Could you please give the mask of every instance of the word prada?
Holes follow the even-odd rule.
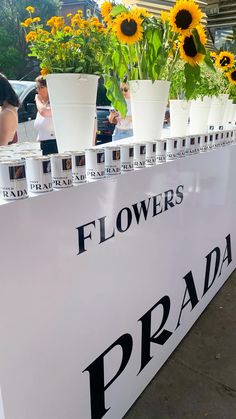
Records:
[[[132,207],[125,207],[120,210],[116,218],[116,225],[112,231],[107,232],[106,221],[107,215],[80,226],[75,229],[78,231],[78,249],[79,247],[78,256],[89,249],[86,248],[87,243],[86,242],[87,239],[93,240],[91,227],[96,229],[98,224],[99,232],[99,245],[110,239],[114,238],[116,228],[121,233],[126,232],[131,226],[134,221],[139,225],[139,224],[142,219],[146,221],[148,216],[154,217],[183,202],[184,196],[183,192],[184,190],[184,185],[179,185],[175,190],[171,189],[148,198],[132,205]]]
[[[5,198],[20,198],[27,197],[28,195],[28,193],[26,189],[22,189],[24,190],[2,190],[2,197]]]
[[[206,255],[205,275],[201,290],[195,286],[194,276],[191,270],[182,278],[184,281],[184,288],[183,295],[180,301],[172,301],[168,295],[165,295],[161,298],[145,313],[138,320],[141,328],[140,349],[134,346],[134,341],[131,333],[125,333],[116,340],[86,368],[83,372],[89,372],[90,386],[91,419],[101,419],[112,406],[106,406],[105,399],[105,391],[115,382],[125,369],[130,359],[133,352],[135,352],[135,358],[137,358],[137,351],[140,351],[140,365],[136,375],[141,374],[144,369],[153,359],[152,350],[155,345],[163,346],[173,336],[175,332],[181,325],[183,311],[186,317],[196,306],[201,305],[201,301],[213,285],[217,286],[221,276],[222,270],[226,270],[229,265],[232,261],[231,240],[230,234],[225,237],[226,243],[226,247],[222,253],[218,245]],[[113,376],[106,384],[104,378],[110,376],[105,370],[107,364],[105,360],[107,355],[116,347],[121,348],[121,359],[120,364]],[[174,329],[168,326],[168,321],[172,307],[176,307],[179,304],[178,316],[176,318],[176,325]],[[152,320],[154,311],[161,308],[163,313],[160,323],[154,325]],[[155,363],[155,358],[152,362]]]

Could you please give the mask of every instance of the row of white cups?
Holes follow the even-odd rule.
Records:
[[[5,202],[25,198],[52,191],[80,185],[86,182],[93,182],[105,178],[109,178],[132,171],[154,166],[160,164],[167,163],[185,157],[214,150],[224,146],[236,144],[236,130],[226,130],[200,135],[194,135],[176,138],[169,138],[161,140],[147,141],[117,145],[110,143],[103,148],[97,147],[90,148],[83,151],[74,151],[46,156],[42,156],[38,143],[21,144],[10,149],[0,147],[0,198]]]

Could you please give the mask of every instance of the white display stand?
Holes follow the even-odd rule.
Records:
[[[236,146],[228,146],[218,150],[184,158],[175,161],[108,179],[0,206],[1,256],[0,300],[0,419],[120,419],[158,371],[236,267]]]

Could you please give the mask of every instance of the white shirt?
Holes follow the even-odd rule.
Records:
[[[41,116],[39,112],[38,112],[34,123],[34,127],[38,134],[37,139],[37,141],[42,141],[56,138],[53,124],[52,117],[45,117]]]

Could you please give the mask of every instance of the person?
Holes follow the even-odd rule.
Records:
[[[6,77],[2,74],[0,74],[0,105],[1,109],[0,116],[0,145],[7,145],[11,143],[16,135],[18,124],[18,113],[17,113],[19,105],[19,100],[17,95],[9,82]]]
[[[122,82],[120,88],[126,101],[127,107],[127,113],[126,117],[121,117],[120,113],[115,110],[112,110],[108,118],[110,123],[114,124],[116,125],[112,136],[112,141],[114,141],[133,136],[132,117],[131,113],[130,94],[129,86],[125,81],[123,84]]]
[[[36,106],[38,111],[34,124],[34,127],[37,133],[37,141],[40,141],[43,155],[53,154],[58,152],[52,116],[46,80],[43,76],[38,76],[35,80],[37,93],[35,97]]]

